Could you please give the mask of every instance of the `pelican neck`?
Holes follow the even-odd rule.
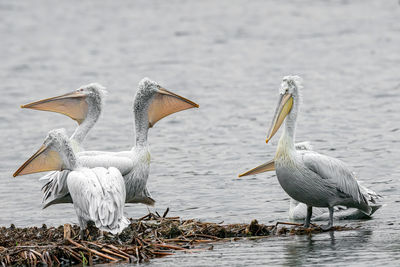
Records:
[[[99,117],[100,113],[93,115],[90,114],[92,113],[88,113],[88,115],[85,119],[75,130],[71,137],[71,140],[73,140],[79,144],[80,146],[84,140],[88,133],[93,127],[97,121]]]
[[[299,104],[295,100],[292,108],[290,112],[287,116],[285,120],[285,124],[282,135],[279,140],[276,154],[276,158],[285,157],[283,158],[291,157],[294,151],[296,151],[295,148],[295,132],[296,128],[297,116],[299,108]]]

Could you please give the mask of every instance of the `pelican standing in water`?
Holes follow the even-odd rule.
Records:
[[[169,91],[147,78],[144,78],[139,84],[137,92],[135,96],[133,108],[135,121],[136,139],[135,146],[129,151],[114,152],[94,151],[83,151],[77,154],[80,161],[86,167],[108,167],[113,166],[120,170],[124,178],[127,192],[126,197],[126,203],[141,203],[154,206],[154,202],[146,186],[149,173],[150,161],[150,156],[147,138],[149,128],[153,127],[157,121],[173,113],[187,109],[198,107],[196,103]],[[54,204],[61,203],[71,203],[71,199],[69,198],[68,189],[65,185],[64,175],[52,180],[44,187],[44,194],[46,199],[49,198],[44,207]],[[71,110],[80,106],[70,106]]]
[[[296,121],[301,101],[301,78],[297,76],[284,76],[279,92],[280,98],[275,113],[272,124],[267,136],[266,143],[270,140],[278,130],[285,120],[285,127],[279,142],[273,163],[279,183],[289,196],[295,200],[307,205],[307,213],[304,226],[309,227],[312,214],[312,207],[326,207],[329,211],[329,224],[321,228],[325,230],[332,229],[333,223],[334,207],[340,205],[359,209],[366,214],[370,215],[372,210],[366,198],[362,193],[353,173],[343,162],[337,159],[322,155],[316,152],[307,150],[296,150],[295,145],[295,135]]]
[[[87,168],[82,166],[76,157],[71,143],[64,129],[58,129],[49,132],[41,148],[30,158],[14,173],[14,177],[20,175],[52,170],[69,170],[66,181],[74,206],[78,219],[81,230],[81,238],[84,239],[84,231],[87,227],[87,222],[92,221],[102,231],[107,231],[113,234],[118,234],[130,224],[129,220],[124,216],[123,212],[126,193],[124,180],[119,170],[113,167],[105,168],[101,167],[91,168]]]
[[[383,206],[377,202],[380,200],[378,199],[382,197],[372,190],[365,187],[357,180],[357,182],[359,185],[361,192],[367,200],[372,209],[371,213],[372,214],[368,215],[358,209],[354,208],[348,208],[344,206],[334,206],[334,218],[340,220],[351,220],[366,219],[371,218],[371,215],[377,210]],[[289,219],[294,220],[304,220],[307,215],[307,205],[290,198],[289,213]],[[274,160],[271,160],[266,163],[259,166],[244,173],[239,175],[239,177],[275,170],[274,164]],[[312,214],[312,220],[325,220],[329,219],[329,212],[327,208],[322,208],[314,207]],[[295,146],[296,150],[312,150],[312,145],[308,142],[302,142],[300,143],[296,143]]]

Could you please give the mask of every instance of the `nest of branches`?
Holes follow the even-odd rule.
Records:
[[[144,262],[153,258],[171,255],[179,251],[190,253],[199,250],[204,250],[213,248],[209,244],[220,241],[235,240],[246,237],[255,238],[282,235],[302,235],[323,232],[321,228],[315,225],[310,228],[304,228],[299,224],[278,222],[274,225],[263,225],[254,220],[249,224],[222,224],[203,222],[191,219],[183,220],[178,217],[167,217],[168,208],[161,217],[158,213],[151,213],[137,220],[131,220],[131,225],[120,234],[116,236],[98,231],[94,226],[89,226],[87,233],[87,240],[79,240],[79,227],[67,224],[56,228],[44,225],[40,227],[18,228],[12,225],[8,228],[0,227],[0,265],[70,265],[81,264],[90,265],[104,263],[126,262],[135,263]],[[333,230],[350,230],[354,228],[336,226]]]

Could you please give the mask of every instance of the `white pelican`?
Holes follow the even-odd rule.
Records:
[[[377,203],[378,199],[382,197],[372,190],[365,187],[357,180],[357,182],[359,185],[361,192],[368,201],[372,209],[371,214],[368,215],[358,209],[354,208],[350,208],[343,206],[334,206],[334,218],[338,220],[350,220],[365,219],[370,218],[373,213],[383,206]],[[305,220],[307,213],[307,205],[290,198],[289,213],[289,219],[294,220]],[[274,165],[274,161],[270,159],[270,161],[244,173],[239,175],[239,177],[275,170]],[[323,208],[313,207],[312,220],[329,220],[329,212],[327,208]],[[296,143],[295,146],[296,150],[312,150],[312,145],[308,142],[302,142],[300,143]]]
[[[123,212],[126,193],[124,180],[119,170],[113,167],[105,168],[101,167],[91,168],[87,168],[82,166],[76,157],[70,141],[68,138],[64,129],[58,129],[49,132],[41,148],[18,169],[14,174],[14,176],[52,170],[70,170],[67,176],[66,181],[74,206],[78,219],[81,230],[81,238],[84,239],[84,231],[87,227],[87,221],[93,221],[97,227],[102,231],[107,231],[115,234],[119,233],[130,224],[129,220],[124,216]]]
[[[150,156],[147,139],[148,129],[161,119],[173,113],[187,109],[198,107],[197,104],[185,98],[171,92],[162,87],[154,81],[144,78],[139,84],[134,100],[133,108],[135,121],[136,139],[136,144],[131,150],[118,152],[88,151],[83,151],[77,154],[79,159],[85,167],[108,167],[113,166],[120,170],[125,180],[127,194],[126,195],[126,203],[141,203],[154,206],[154,202],[146,186],[149,173],[150,160]],[[72,203],[68,193],[68,189],[65,185],[65,174],[60,172],[58,176],[48,182],[44,188],[44,199],[48,199],[45,204],[44,209],[50,205],[60,203]],[[79,108],[78,107],[70,106],[69,109]],[[58,104],[63,105],[62,102]]]
[[[325,230],[332,229],[333,223],[334,207],[340,205],[359,209],[366,214],[370,215],[372,211],[368,201],[362,193],[360,187],[355,178],[353,172],[341,161],[337,159],[322,155],[316,152],[307,150],[296,150],[294,140],[297,115],[301,101],[301,78],[297,76],[285,76],[279,90],[280,98],[274,117],[272,124],[267,136],[266,142],[268,142],[278,130],[284,120],[285,122],[285,127],[279,142],[273,163],[279,183],[289,196],[297,201],[307,205],[307,213],[304,226],[309,227],[312,214],[312,207],[326,207],[329,211],[329,221],[328,225],[321,227]]]

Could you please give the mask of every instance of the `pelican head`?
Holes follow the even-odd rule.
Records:
[[[21,106],[21,108],[27,108],[60,113],[68,116],[80,124],[88,117],[92,118],[96,121],[100,115],[103,105],[106,92],[105,87],[97,83],[90,83],[92,84],[85,85],[74,91],[63,95],[58,96],[37,101]]]
[[[271,126],[266,139],[266,143],[268,143],[270,139],[274,136],[287,116],[295,116],[297,115],[299,100],[300,102],[300,95],[299,91],[302,87],[301,82],[302,84],[302,79],[298,76],[285,76],[281,84],[279,91],[280,98],[277,106]]]
[[[148,127],[153,127],[156,122],[165,117],[171,114],[184,110],[196,107],[197,109],[199,105],[183,97],[169,91],[164,88],[157,83],[147,78],[145,78],[140,81],[137,92],[135,96],[134,103],[134,110],[137,122],[137,123],[141,123],[142,120],[147,120]],[[145,113],[147,113],[147,118],[137,118]]]
[[[73,169],[76,165],[76,158],[68,137],[67,137],[65,129],[57,129],[49,132],[45,139],[43,144],[38,151],[25,162],[13,175],[15,177],[19,175],[22,175],[40,172],[58,170],[69,169]]]
[[[271,139],[278,130],[285,119],[287,117],[286,121],[290,120],[290,123],[286,122],[286,126],[293,136],[294,133],[295,123],[299,105],[301,99],[299,90],[302,88],[302,79],[298,76],[284,76],[279,92],[280,97],[279,100],[270,129],[267,135],[266,144]],[[261,173],[275,170],[275,158],[265,163],[239,175],[239,177]],[[303,150],[312,149],[311,145],[306,142],[296,144],[296,149]]]

